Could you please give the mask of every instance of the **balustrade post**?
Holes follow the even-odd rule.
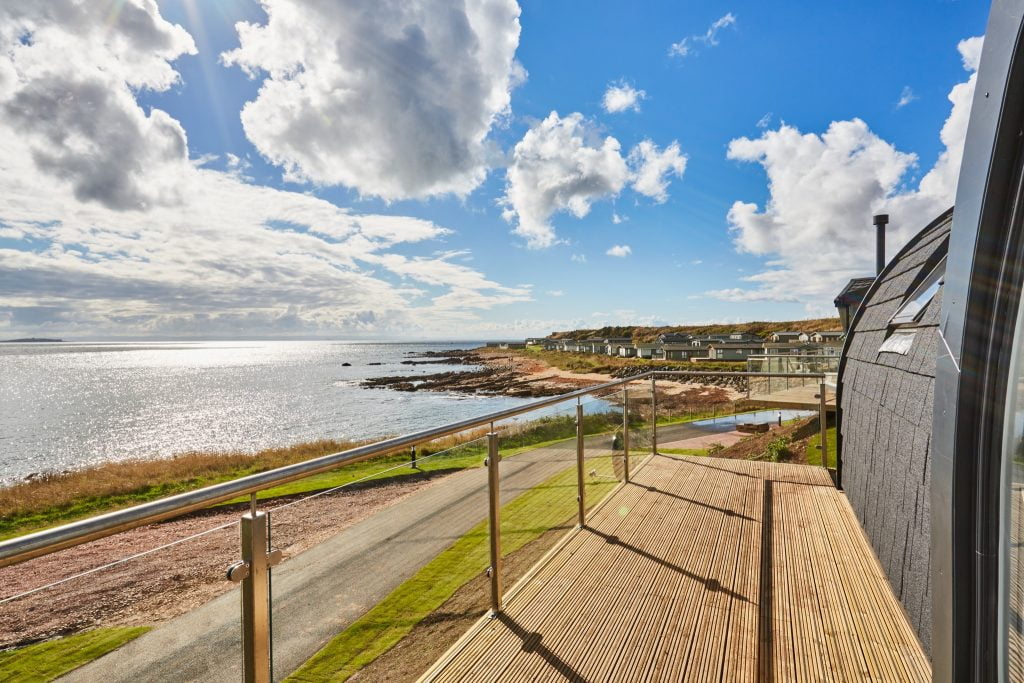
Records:
[[[656,377],[652,375],[651,380],[651,408],[652,430],[652,436],[651,451],[652,455],[657,455],[657,445],[658,441],[657,436],[657,410],[656,387]]]
[[[500,528],[500,485],[499,466],[500,458],[498,436],[493,430],[493,424],[492,429],[488,436],[488,457],[487,461],[488,473],[489,516],[490,556],[491,563],[489,571],[490,579],[492,614],[497,614],[501,612],[502,604],[502,579]]]
[[[630,454],[629,427],[629,393],[627,388],[623,388],[623,438],[622,442],[623,448],[624,482],[628,483],[630,480],[630,464],[629,460]]]
[[[584,449],[584,416],[582,404],[578,402],[576,408],[576,453],[578,498],[578,523],[581,528],[585,525],[586,512],[585,495],[584,460],[585,456]]]
[[[827,385],[821,380],[819,387],[819,412],[821,455],[821,464],[828,471],[828,463],[827,458],[828,454],[827,439],[827,412],[826,393]]]

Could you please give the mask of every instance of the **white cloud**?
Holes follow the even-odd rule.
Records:
[[[759,163],[767,173],[770,197],[763,209],[752,203],[736,201],[727,215],[738,251],[773,257],[767,270],[743,279],[754,284],[754,290],[731,289],[708,292],[709,296],[731,300],[803,301],[815,307],[836,294],[848,278],[873,272],[874,242],[871,215],[885,212],[891,215],[886,252],[891,257],[904,243],[953,202],[976,75],[972,72],[967,80],[954,86],[949,95],[952,108],[940,134],[945,149],[914,190],[904,185],[908,173],[919,162],[915,154],[902,152],[870,130],[861,119],[832,122],[825,134],[803,133],[785,124],[755,139],[739,138],[729,143],[728,158]],[[958,45],[967,71],[976,67],[982,38],[971,38]]]
[[[221,55],[225,65],[240,65],[252,78],[263,78],[258,96],[243,107],[242,120],[247,137],[268,160],[284,168],[286,179],[356,188],[361,194],[396,199],[452,193],[465,196],[483,181],[491,157],[499,155],[487,137],[494,123],[509,113],[511,91],[526,75],[514,57],[520,36],[519,8],[515,0],[483,0],[464,4],[453,0],[414,0],[396,3],[367,3],[358,1],[260,0],[268,16],[267,24],[237,23],[240,47]]]
[[[646,98],[646,91],[638,90],[624,81],[617,84],[609,84],[603,96],[602,106],[606,112],[617,113],[629,110],[636,112],[640,111],[640,101]]]
[[[583,254],[577,254],[575,253],[571,255],[570,260],[574,262],[581,263],[587,263],[587,257]]]
[[[549,290],[545,293],[549,296],[554,297],[560,297],[564,296],[564,291],[562,290]]]
[[[632,186],[635,191],[653,199],[660,204],[667,200],[668,175],[681,177],[686,170],[687,156],[681,153],[678,142],[674,141],[660,152],[651,140],[644,140],[632,149],[629,156],[630,165],[635,169]]]
[[[919,98],[917,96],[909,86],[904,86],[901,91],[899,98],[896,104],[896,108],[902,108]]]
[[[701,265],[704,261],[700,259],[694,259],[696,260],[691,260],[690,263],[692,265]]]
[[[502,201],[506,220],[519,219],[513,233],[526,239],[530,248],[546,248],[556,243],[555,231],[549,223],[550,216],[557,211],[569,211],[579,219],[588,214],[593,201],[618,194],[629,180],[629,168],[620,151],[620,142],[611,136],[600,139],[596,132],[578,112],[562,118],[554,111],[548,117],[529,130],[514,148],[511,164],[506,173],[506,190]]]
[[[477,325],[478,311],[533,297],[530,286],[505,286],[454,260],[464,258],[464,252],[448,250],[429,257],[409,257],[391,252],[395,245],[447,238],[452,232],[427,220],[392,215],[359,215],[311,195],[252,185],[242,177],[246,160],[227,155],[224,171],[210,168],[211,157],[190,160],[181,124],[157,108],[143,113],[133,95],[141,88],[160,89],[176,82],[170,59],[193,48],[187,33],[164,22],[153,2],[117,3],[118,12],[94,12],[90,3],[8,3],[0,6],[0,186],[0,230],[5,238],[23,241],[22,248],[0,248],[0,319],[11,333],[55,332],[61,336],[128,334],[140,335],[355,334],[451,334]],[[89,96],[63,111],[51,111],[49,94]],[[95,118],[70,119],[79,105],[94,107]],[[130,143],[139,147],[108,149],[103,145]]]
[[[513,232],[525,239],[529,248],[547,248],[559,242],[550,220],[554,213],[567,211],[579,219],[587,215],[593,202],[617,196],[628,183],[637,192],[661,202],[667,199],[668,175],[681,176],[685,169],[686,158],[676,141],[661,151],[649,140],[642,141],[624,158],[619,141],[612,136],[600,137],[595,126],[577,112],[561,118],[556,111],[529,130],[513,149],[512,161],[506,172],[505,194],[498,202],[504,207],[503,218],[516,224]]]
[[[606,255],[615,257],[624,258],[628,256],[632,253],[631,247],[627,245],[614,245],[607,250]]]
[[[695,52],[694,45],[715,46],[719,44],[718,35],[719,31],[726,27],[735,25],[736,19],[733,13],[729,12],[713,22],[703,34],[697,34],[686,37],[678,42],[671,45],[668,52],[669,56],[684,58]]]
[[[628,220],[628,217],[624,217],[620,215],[616,212],[612,212],[612,223],[617,225],[622,223]]]
[[[768,128],[771,124],[772,118],[772,113],[768,112],[761,117],[756,123],[756,127],[760,129],[764,129]]]
[[[195,46],[187,31],[162,19],[154,2],[138,0],[110,5],[102,3],[77,3],[66,0],[38,3],[31,0],[11,0],[0,5],[0,126],[25,141],[35,167],[59,183],[68,185],[80,201],[93,201],[116,210],[144,210],[155,205],[172,205],[179,200],[174,180],[187,161],[187,144],[184,129],[164,111],[154,108],[147,113],[134,101],[136,90],[165,91],[180,80],[170,62],[183,54],[195,54]]]

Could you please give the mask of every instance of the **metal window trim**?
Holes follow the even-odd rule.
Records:
[[[1010,354],[1024,274],[1024,227],[1021,223],[1021,133],[1024,122],[1024,53],[1021,46],[1024,0],[995,0],[989,17],[959,180],[939,328],[942,342],[937,360],[931,460],[931,520],[932,661],[934,681],[1002,680],[999,650],[999,540],[1003,418]]]

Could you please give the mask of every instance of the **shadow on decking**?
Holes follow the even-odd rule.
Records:
[[[590,514],[585,528],[571,533],[508,597],[502,615],[481,621],[424,676],[425,680],[465,681],[532,680],[711,680],[730,681],[837,680],[930,680],[929,664],[843,494],[833,487],[826,471],[817,467],[696,457],[655,457],[634,476],[633,485],[623,485]]]

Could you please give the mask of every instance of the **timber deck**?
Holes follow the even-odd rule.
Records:
[[[627,680],[701,681],[808,680],[929,681],[930,666],[844,495],[835,489],[826,471],[816,467],[710,458],[656,456],[589,516],[587,527],[575,533],[508,593],[501,615],[481,621],[424,675],[424,680],[450,681]]]

